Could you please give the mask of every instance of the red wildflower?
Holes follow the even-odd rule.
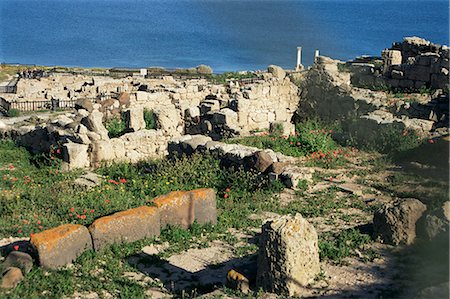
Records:
[[[90,212],[93,213],[94,213],[94,209],[91,209]]]
[[[117,185],[120,183],[114,180],[110,179],[108,182],[113,184]]]
[[[230,196],[227,194],[228,193],[224,194],[224,198],[228,198]]]
[[[300,146],[302,144],[299,142],[297,142],[297,146]]]
[[[293,142],[292,141],[288,142],[291,144],[289,145],[293,145]]]
[[[431,139],[430,140],[429,138],[428,143],[433,144],[435,143],[435,141]]]
[[[82,219],[86,219],[86,215],[81,215],[80,218]]]
[[[110,203],[110,200],[105,200],[105,203]]]
[[[39,226],[38,228],[42,230],[43,228],[43,226]]]
[[[225,192],[229,193],[227,192],[230,192],[230,188],[226,188],[225,191]]]
[[[407,135],[407,131],[405,131],[407,130],[403,131],[402,136],[406,136]]]
[[[13,165],[9,165],[9,169],[12,170],[16,169],[15,168]]]
[[[30,234],[30,236],[31,238],[34,234],[32,231]]]
[[[127,182],[128,181],[124,178],[120,178],[119,180],[121,184],[122,182],[122,184]]]
[[[75,216],[78,218],[80,218],[80,215],[78,214]]]
[[[22,233],[22,229],[20,229],[19,228],[18,233]]]
[[[74,212],[75,208],[73,207],[71,207],[70,212]]]
[[[68,215],[71,217],[74,215],[71,213]]]
[[[39,221],[38,219],[37,224],[39,224],[40,226],[41,222],[40,219]]]
[[[14,250],[18,251],[19,249],[19,245],[15,245],[13,246]]]
[[[60,154],[61,152],[60,148],[59,150],[58,148],[56,151],[57,154]]]

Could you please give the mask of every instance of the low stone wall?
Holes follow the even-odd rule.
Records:
[[[50,269],[57,269],[63,267],[72,262],[86,250],[100,251],[109,245],[116,243],[128,243],[147,238],[159,236],[160,229],[168,225],[180,225],[186,229],[195,221],[201,224],[217,222],[216,197],[214,190],[210,189],[198,189],[190,191],[176,191],[154,199],[155,207],[145,206],[116,213],[96,219],[89,227],[75,224],[67,224],[35,234],[31,237],[30,241],[37,253],[40,266]]]
[[[273,180],[280,180],[289,188],[296,189],[301,180],[312,181],[314,169],[307,167],[302,167],[295,165],[296,158],[284,155],[273,151],[269,149],[263,150],[253,147],[236,144],[230,144],[214,141],[209,137],[201,135],[185,135],[180,137],[171,139],[168,146],[169,155],[174,156],[189,155],[196,153],[210,154],[216,156],[224,165],[231,166],[241,166],[245,169],[252,169],[260,172]]]

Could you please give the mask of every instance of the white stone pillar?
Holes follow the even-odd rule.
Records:
[[[314,57],[314,62],[318,61],[317,60],[317,58],[320,54],[319,55],[319,50],[315,50]]]
[[[297,47],[297,58],[296,71],[298,71],[302,69],[301,61],[302,47]]]

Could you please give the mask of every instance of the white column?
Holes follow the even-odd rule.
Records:
[[[299,70],[301,65],[301,61],[302,47],[297,47],[297,59],[296,70]]]
[[[316,63],[317,58],[319,55],[319,50],[315,50],[314,56],[314,60]]]

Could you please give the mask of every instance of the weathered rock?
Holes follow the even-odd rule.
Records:
[[[143,206],[138,208],[128,210],[120,212],[107,216],[96,219],[89,227],[89,231],[92,235],[93,245],[95,250],[98,251],[102,250],[105,246],[115,243],[130,243],[141,239],[159,236],[160,230],[160,214],[157,208],[153,207]]]
[[[264,172],[272,165],[273,161],[272,157],[267,153],[263,151],[257,151],[252,157],[251,155],[251,159],[253,163],[252,168],[253,168],[258,171],[263,173]]]
[[[77,186],[85,188],[89,188],[97,186],[101,184],[102,178],[101,176],[96,174],[92,172],[88,172],[78,177],[80,178],[75,179],[74,184]]]
[[[90,166],[90,161],[88,153],[89,145],[85,144],[71,143],[66,143],[63,147],[63,160],[68,163],[68,168],[71,169],[82,168],[86,168]]]
[[[108,132],[102,122],[103,118],[103,113],[95,110],[91,112],[88,116],[82,119],[82,124],[86,126],[91,132],[94,132],[100,135],[102,139],[108,139]]]
[[[13,267],[9,267],[4,271],[3,276],[1,282],[1,288],[6,289],[10,289],[14,288],[22,281],[24,277],[21,270],[19,268]]]
[[[243,293],[244,294],[248,294],[250,290],[250,285],[248,278],[244,276],[244,275],[233,269],[232,269],[227,273],[226,286],[232,289],[237,290]]]
[[[278,175],[282,173],[289,164],[288,162],[273,162],[270,167],[269,170],[269,172],[273,173]]]
[[[91,100],[87,99],[81,99],[77,101],[75,105],[75,109],[79,110],[82,109],[87,110],[85,111],[92,112],[93,110],[93,105]]]
[[[146,124],[144,119],[144,115],[143,108],[141,107],[134,107],[124,111],[124,114],[126,122],[127,129],[135,132],[146,128]]]
[[[32,257],[28,254],[24,252],[17,251],[13,251],[8,254],[8,255],[2,265],[2,269],[5,270],[8,268],[13,267],[20,268],[22,272],[26,274],[30,272],[33,266],[33,261]]]
[[[81,225],[71,224],[66,224],[55,228],[43,231],[39,233],[32,235],[30,241],[37,251],[40,265],[45,268],[53,269],[57,269],[66,265],[73,261],[85,251],[92,249],[92,239],[87,228]]]
[[[426,206],[417,199],[399,199],[392,203],[386,204],[374,213],[374,236],[381,239],[385,243],[395,245],[404,244],[408,245],[414,242],[416,235],[416,223],[426,210]]]
[[[280,175],[280,177],[285,186],[289,188],[296,189],[300,181],[304,181],[311,182],[313,177],[314,169],[307,167],[301,167],[294,165],[289,165],[285,167],[283,171]]]
[[[258,256],[257,285],[270,292],[282,293],[291,296],[302,296],[302,289],[308,285],[320,271],[318,244],[318,237],[315,228],[299,214],[295,216],[284,216],[274,219],[268,220],[262,227],[262,233],[260,239],[260,248]]]
[[[274,65],[269,65],[268,68],[268,72],[272,74],[275,77],[279,79],[284,79],[286,75],[286,73],[281,67]]]
[[[119,100],[120,105],[123,106],[128,107],[130,104],[130,94],[127,92],[123,92],[120,96],[118,100]]]

